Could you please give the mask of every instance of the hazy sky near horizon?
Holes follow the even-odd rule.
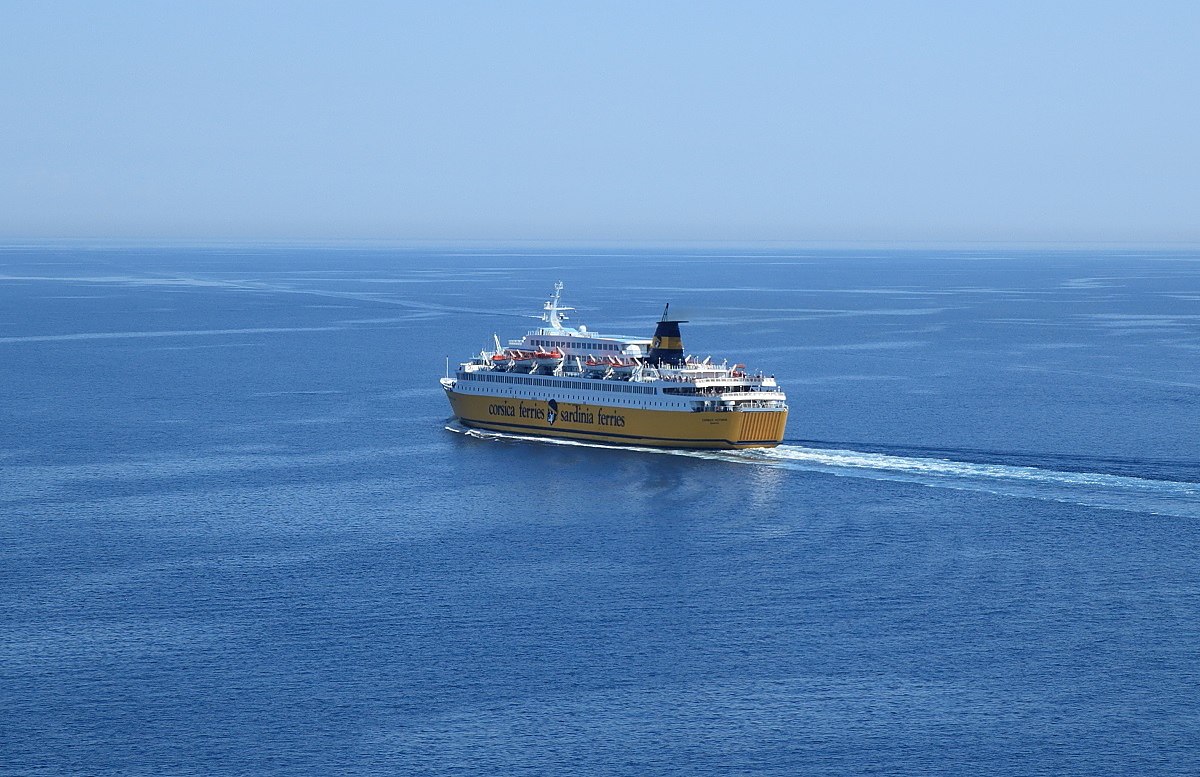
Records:
[[[518,240],[1200,241],[1200,2],[653,2],[221,2],[80,2],[0,0],[0,238]]]

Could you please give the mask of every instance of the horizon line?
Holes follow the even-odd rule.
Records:
[[[1183,250],[1200,249],[1200,240],[909,240],[847,239],[837,240],[655,239],[607,240],[546,238],[506,239],[471,238],[454,239],[384,238],[171,238],[160,237],[138,238],[86,237],[0,237],[0,250],[60,247],[135,248],[249,248],[282,249],[297,248],[358,249],[493,248],[601,248],[614,249],[719,247],[723,249],[795,249],[804,250],[851,249],[874,250],[891,248],[957,250],[986,249],[1087,249],[1091,248]]]

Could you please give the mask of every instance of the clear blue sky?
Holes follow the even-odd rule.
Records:
[[[641,240],[1200,241],[1200,2],[652,2],[216,2],[73,2],[0,0],[0,238]]]

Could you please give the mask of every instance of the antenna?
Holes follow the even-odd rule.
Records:
[[[561,322],[567,320],[567,316],[561,314],[562,311],[573,310],[575,308],[560,306],[559,303],[560,297],[563,286],[562,280],[555,283],[553,297],[544,304],[544,308],[545,312],[542,317],[543,321],[547,322],[552,330],[563,330]]]

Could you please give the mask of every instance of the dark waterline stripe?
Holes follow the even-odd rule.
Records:
[[[502,426],[545,433],[573,434],[592,435],[602,437],[618,437],[630,440],[655,440],[671,442],[716,443],[721,443],[733,446],[742,445],[769,444],[779,444],[774,440],[763,440],[731,441],[726,438],[679,438],[659,437],[570,429],[559,429],[496,421],[485,421],[460,417],[461,421],[467,424],[487,424],[495,426]]]

